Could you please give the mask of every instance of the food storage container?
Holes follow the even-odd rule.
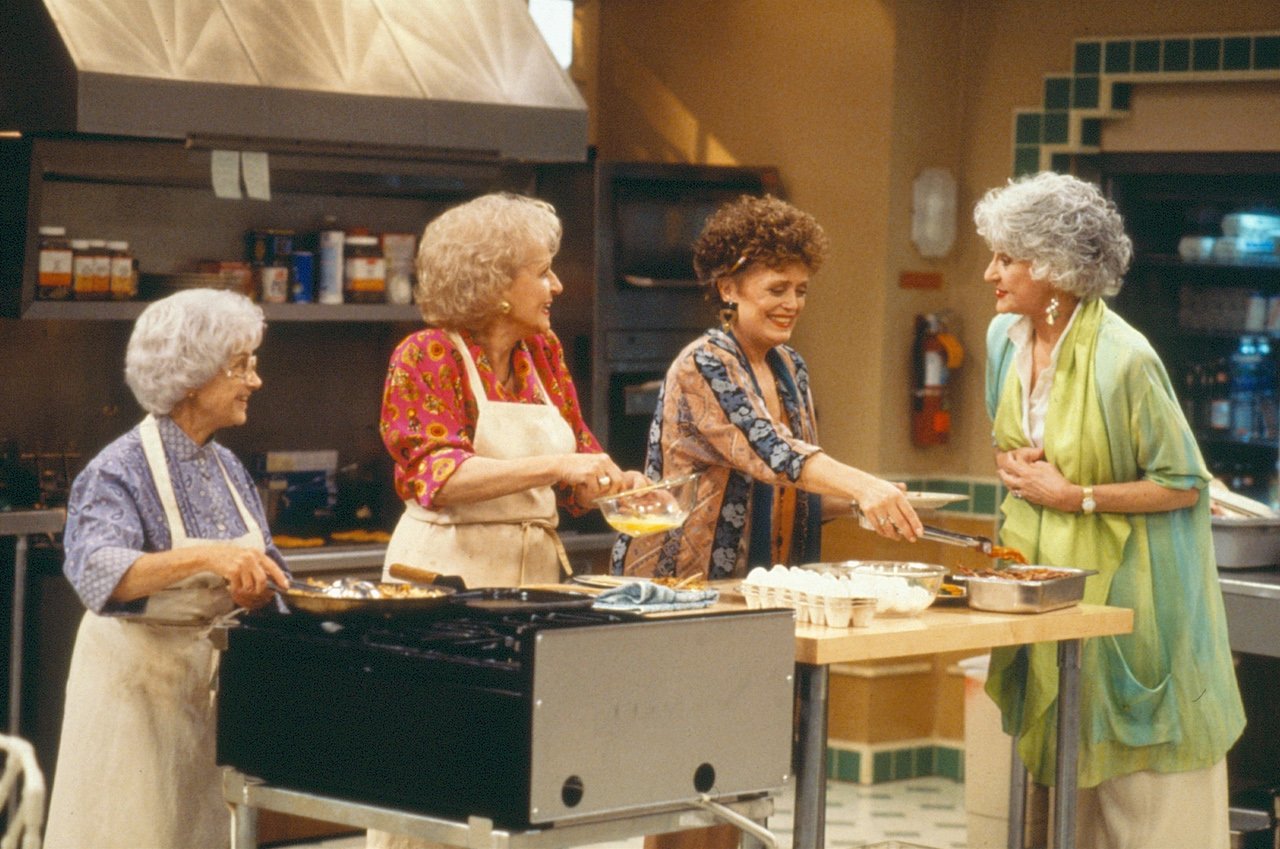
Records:
[[[1214,551],[1219,569],[1235,569],[1276,565],[1280,563],[1280,518],[1253,517],[1245,518],[1213,516],[1211,520]]]
[[[1098,574],[1096,570],[1061,567],[1030,566],[1011,566],[999,571],[999,576],[969,576],[966,580],[970,608],[995,612],[1018,613],[1035,613],[1073,606],[1082,599],[1087,576]],[[1064,573],[1063,577],[1046,580],[1031,580],[1020,577],[1048,568],[1057,573]]]

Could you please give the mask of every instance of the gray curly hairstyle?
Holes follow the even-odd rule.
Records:
[[[1032,277],[1049,281],[1054,287],[1087,301],[1118,293],[1132,257],[1132,245],[1116,207],[1096,186],[1072,176],[1049,172],[1042,172],[1012,180],[1005,186],[989,190],[976,205],[974,215],[977,230],[992,250],[1005,253],[1014,259],[1029,262]]]
[[[192,289],[169,296],[148,305],[137,319],[127,345],[125,361],[125,380],[140,405],[151,414],[166,415],[190,392],[206,384],[238,353],[255,349],[260,345],[265,327],[262,309],[243,295],[234,292],[210,289]]]
[[[426,324],[447,329],[475,329],[497,313],[503,295],[522,268],[536,259],[538,249],[545,248],[553,257],[559,248],[563,228],[552,205],[540,200],[506,192],[481,196],[441,214],[426,226],[417,252],[417,301]]]

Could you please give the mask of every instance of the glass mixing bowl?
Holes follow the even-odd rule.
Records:
[[[683,524],[692,509],[699,473],[695,472],[612,495],[599,498],[594,501],[605,519],[614,529],[631,536],[669,531]]]

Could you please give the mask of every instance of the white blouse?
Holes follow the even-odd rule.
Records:
[[[1010,326],[1007,335],[1015,349],[1014,365],[1019,376],[1021,387],[1022,423],[1024,434],[1032,446],[1039,448],[1043,447],[1044,425],[1059,353],[1063,341],[1067,336],[1079,310],[1074,308],[1067,324],[1052,350],[1049,362],[1036,377],[1032,390],[1033,346],[1033,330],[1030,317],[1024,316]]]

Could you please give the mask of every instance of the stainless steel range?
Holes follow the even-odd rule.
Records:
[[[218,760],[276,785],[451,818],[483,816],[509,828],[552,824],[691,803],[706,796],[720,801],[779,790],[789,781],[795,626],[789,611],[754,611],[643,619],[585,608],[488,613],[452,607],[428,619],[330,622],[299,615],[253,616],[230,629],[220,674]]]

